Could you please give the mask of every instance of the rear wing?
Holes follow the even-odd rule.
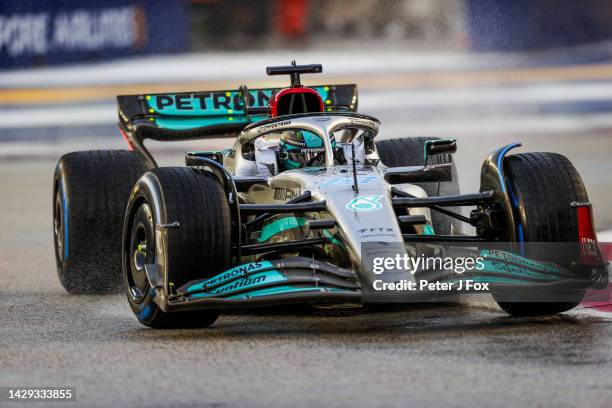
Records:
[[[234,136],[249,124],[268,117],[266,110],[271,96],[282,88],[242,89],[218,91],[136,95],[122,95],[117,97],[119,112],[120,127],[129,142],[141,142],[145,139],[168,141],[199,139],[213,137]],[[325,85],[311,87],[319,93],[324,103],[325,111],[332,112],[336,111],[353,112],[357,111],[357,86],[353,84]],[[245,113],[245,99],[248,99],[248,107]]]

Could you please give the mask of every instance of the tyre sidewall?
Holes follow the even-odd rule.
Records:
[[[167,176],[177,174],[177,170],[170,168],[162,168],[147,172],[140,178],[134,187],[130,196],[124,219],[122,243],[122,264],[124,283],[131,308],[140,322],[147,326],[155,328],[187,328],[206,327],[212,324],[218,317],[218,311],[210,310],[197,310],[189,311],[165,312],[154,302],[155,291],[150,289],[141,301],[136,301],[129,291],[128,273],[131,273],[131,250],[130,245],[132,228],[135,216],[141,203],[147,203],[152,213],[154,228],[155,261],[158,277],[161,281],[158,286],[162,287],[164,298],[170,285],[170,270],[173,266],[168,262],[175,258],[185,256],[181,251],[171,253],[168,249],[171,243],[177,251],[176,242],[170,242],[177,233],[183,234],[183,240],[203,239],[189,231],[189,223],[198,221],[188,219],[181,226],[183,211],[174,207],[172,201],[167,204],[166,200],[182,200],[186,198],[176,194],[175,188],[180,184],[181,180]],[[179,230],[169,230],[159,227],[169,222],[169,218],[173,221],[179,221]],[[213,177],[213,176],[191,173],[186,177]],[[209,218],[208,222],[219,222],[218,218]],[[195,263],[200,267],[207,264],[203,261]],[[196,211],[203,211],[206,207],[199,206]],[[178,172],[184,176],[185,169]],[[176,272],[184,272],[180,267]],[[200,278],[205,277],[203,270]],[[209,194],[217,190],[208,190]],[[202,190],[201,194],[205,194],[207,190]],[[229,245],[226,241],[221,240],[224,244]],[[214,178],[215,183],[219,182]]]
[[[164,216],[163,203],[161,196],[159,183],[153,173],[146,173],[136,184],[130,196],[124,223],[122,245],[123,278],[127,297],[130,307],[140,322],[145,325],[152,326],[164,313],[154,301],[156,290],[150,286],[142,300],[136,301],[130,292],[128,275],[131,267],[130,260],[131,255],[130,242],[131,233],[135,215],[141,205],[148,204],[152,213],[154,234],[153,243],[155,250],[155,261],[158,266],[165,265],[165,253],[162,235],[156,226],[165,221],[159,219]],[[161,271],[165,283],[165,271]]]
[[[61,208],[61,229],[58,233],[63,235],[63,242],[62,255],[58,251],[58,239],[54,230],[54,253],[56,264],[57,272],[61,283],[64,287],[68,287],[70,280],[66,276],[69,270],[66,266],[69,256],[65,256],[70,252],[69,241],[69,229],[70,225],[69,218],[69,203],[65,186],[65,181],[63,175],[62,163],[60,160],[55,168],[53,184],[53,201],[52,206],[53,210],[52,217],[55,228],[56,220],[56,208],[58,201]]]

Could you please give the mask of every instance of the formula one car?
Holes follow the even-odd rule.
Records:
[[[455,140],[413,137],[375,141],[380,125],[376,118],[357,112],[357,85],[330,85],[307,87],[300,83],[300,74],[322,72],[321,65],[295,65],[287,66],[266,68],[268,75],[290,75],[291,85],[283,89],[241,89],[224,91],[118,96],[119,127],[130,151],[88,151],[65,154],[59,161],[54,175],[53,202],[55,254],[60,281],[69,293],[106,293],[125,288],[130,305],[138,320],[149,327],[209,326],[226,309],[303,304],[326,307],[353,307],[371,302],[407,301],[436,298],[436,292],[420,290],[382,295],[374,288],[382,283],[455,280],[459,277],[441,266],[379,275],[370,269],[372,257],[451,253],[453,246],[486,257],[484,269],[470,275],[473,281],[493,284],[491,292],[504,311],[518,315],[556,313],[574,308],[588,288],[607,285],[607,271],[593,231],[591,207],[581,178],[566,157],[552,153],[507,154],[521,144],[506,145],[490,154],[483,163],[480,192],[460,195],[453,155],[457,147]],[[225,150],[186,152],[186,167],[159,167],[143,141],[150,139],[160,141],[196,140],[231,136],[236,141]],[[476,233],[464,235],[460,224],[468,224]],[[538,252],[536,243],[553,243],[552,247]],[[473,208],[468,216],[460,211],[461,206]]]

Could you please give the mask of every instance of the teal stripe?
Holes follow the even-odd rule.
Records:
[[[228,299],[243,299],[253,297],[258,297],[279,294],[294,293],[311,291],[318,292],[322,289],[318,287],[297,287],[286,285],[284,286],[279,286],[268,288],[261,289],[253,291],[243,294],[236,295],[228,297]],[[327,288],[326,291],[343,292],[351,292],[344,290],[338,288]]]
[[[192,285],[187,288],[187,292],[201,290],[203,287],[215,284],[221,284],[232,279],[241,274],[248,273],[254,273],[258,271],[272,267],[272,263],[268,261],[263,261],[259,262],[253,262],[240,265],[229,269],[210,278]]]
[[[480,255],[487,260],[495,261],[496,260],[503,263],[511,262],[515,264],[522,265],[530,269],[536,269],[543,272],[562,274],[562,271],[559,267],[549,264],[542,263],[519,255],[514,253],[504,251],[500,251],[492,253],[487,250],[481,250]]]
[[[435,235],[435,232],[433,226],[429,224],[427,224],[424,226],[424,230],[423,234],[426,235]]]
[[[465,281],[468,280],[472,281],[476,283],[497,283],[518,284],[522,284],[526,285],[531,284],[534,282],[517,279],[499,277],[479,276],[474,276],[472,277],[467,277],[463,279],[457,279],[446,281],[448,282],[457,283],[461,281]]]
[[[288,280],[285,276],[279,272],[274,270],[275,271],[267,271],[254,274],[244,278],[241,278],[215,288],[207,292],[196,293],[191,296],[194,298],[207,298],[224,296],[233,292],[254,288],[267,284],[280,282]]]
[[[299,218],[291,216],[278,219],[264,226],[258,239],[259,242],[263,242],[268,240],[274,236],[284,231],[293,229],[305,226],[306,222],[306,218]]]

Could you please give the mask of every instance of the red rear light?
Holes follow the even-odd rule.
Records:
[[[604,261],[601,250],[597,241],[593,223],[592,206],[590,203],[579,203],[573,202],[572,207],[576,209],[578,229],[578,240],[580,247],[580,260],[583,265],[592,266],[596,266],[604,264]]]

